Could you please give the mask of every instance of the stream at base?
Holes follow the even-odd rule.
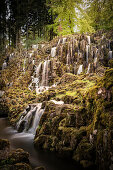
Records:
[[[11,149],[14,149],[21,148],[28,152],[29,152],[30,156],[30,162],[33,167],[43,166],[47,169],[45,170],[81,170],[83,169],[79,167],[71,160],[67,159],[63,159],[59,157],[54,153],[42,151],[36,151],[33,144],[33,140],[34,136],[31,134],[23,132],[24,133],[19,133],[14,129],[10,126],[7,118],[0,118],[0,138],[5,138],[9,140],[10,142]]]

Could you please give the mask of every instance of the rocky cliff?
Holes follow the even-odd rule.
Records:
[[[99,169],[113,169],[113,155],[112,151],[113,147],[113,121],[113,64],[112,54],[113,48],[113,39],[112,32],[103,32],[101,31],[91,35],[82,35],[76,34],[63,37],[57,37],[50,42],[43,42],[37,45],[32,46],[32,48],[27,51],[23,49],[19,52],[15,51],[11,52],[7,50],[7,57],[4,55],[4,61],[0,68],[2,68],[1,73],[0,85],[1,109],[2,116],[4,113],[8,114],[11,123],[15,126],[17,121],[18,121],[27,105],[35,103],[42,103],[42,108],[44,111],[36,131],[34,142],[36,148],[40,148],[58,152],[58,153],[64,157],[70,157],[81,164],[85,167],[95,166]]]

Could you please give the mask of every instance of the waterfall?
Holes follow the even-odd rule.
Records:
[[[34,49],[38,49],[38,44],[36,45],[32,45],[33,50]]]
[[[67,54],[67,59],[66,63],[68,66],[69,62],[69,54]]]
[[[11,53],[9,57],[9,61],[10,60],[14,57],[14,53]]]
[[[36,67],[34,75],[32,77],[32,81],[29,86],[28,88],[31,90],[36,90],[37,95],[38,94],[47,90],[50,88],[48,85],[49,72],[50,64],[50,60],[46,60],[44,63],[40,62],[40,64]]]
[[[39,123],[41,117],[44,112],[44,109],[41,108],[42,104],[43,103],[37,103],[39,104],[30,105],[27,107],[25,111],[20,118],[16,125],[17,130],[21,132],[26,132],[31,133],[35,135],[36,130]]]
[[[89,46],[91,42],[90,37],[91,36],[87,36],[87,39]]]
[[[31,58],[33,54],[33,52],[32,52],[30,53],[29,54],[30,59]]]
[[[81,74],[83,70],[83,65],[80,65],[78,71],[77,70],[77,75]]]
[[[86,45],[86,61],[88,64],[89,54],[89,45]]]
[[[112,51],[109,51],[109,59],[112,59]]]
[[[64,103],[64,101],[62,101],[50,100],[52,102],[57,105],[63,105]]]
[[[67,39],[68,38],[63,38],[62,44],[66,44],[65,43]]]
[[[42,75],[42,81],[41,86],[48,86],[48,72],[50,60],[46,60],[44,63]]]
[[[5,60],[2,66],[2,70],[4,70],[7,66],[7,62]]]
[[[32,63],[33,66],[35,64],[35,60],[33,58]]]
[[[0,99],[4,94],[5,92],[1,90],[0,91]]]
[[[91,65],[90,62],[88,66],[87,73],[85,74],[89,74],[90,73],[90,69]]]
[[[40,69],[41,71],[42,62],[40,62],[40,63],[36,68],[36,77],[39,77]]]
[[[59,39],[57,46],[59,45],[61,40]]]
[[[67,55],[66,61],[67,59],[66,64],[69,65],[70,63],[70,53],[69,55],[70,52],[69,47],[70,49],[70,44],[68,42],[68,46]]]
[[[52,49],[51,47],[51,57],[55,57],[56,55],[56,51],[57,47],[53,47]]]
[[[95,57],[94,60],[94,65],[96,68],[97,62],[97,57]]]

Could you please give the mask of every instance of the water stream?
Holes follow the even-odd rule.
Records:
[[[0,138],[6,138],[10,141],[11,147],[11,149],[14,149],[21,148],[28,152],[29,152],[30,156],[30,162],[33,167],[42,166],[44,166],[46,169],[47,170],[82,170],[82,168],[75,164],[74,163],[72,160],[66,159],[61,158],[56,155],[56,153],[48,152],[49,151],[44,151],[40,150],[36,151],[34,147],[33,142],[34,135],[30,133],[22,132],[23,133],[18,133],[17,130],[13,129],[9,124],[9,122],[7,118],[0,118],[0,129],[1,127],[0,134]]]

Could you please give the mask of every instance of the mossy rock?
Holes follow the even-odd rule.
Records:
[[[46,170],[45,167],[41,166],[42,167],[37,167],[33,170]]]
[[[5,81],[4,80],[0,78],[0,90],[3,90],[6,86]]]
[[[12,164],[23,162],[25,163],[29,163],[29,153],[24,151],[23,149],[16,149],[16,150],[11,152],[8,157],[8,162],[12,162]]]
[[[78,162],[82,163],[82,164],[84,167],[83,160],[89,161],[87,162],[91,162],[91,165],[94,164],[95,156],[95,150],[93,145],[89,143],[90,142],[86,140],[88,139],[83,139],[79,144],[76,150],[73,155],[73,159]]]
[[[9,148],[10,146],[10,144],[8,140],[6,139],[0,139],[0,150],[2,150],[6,148]]]
[[[113,85],[113,68],[106,70],[103,82],[103,86],[107,88],[108,89],[110,89]]]
[[[109,67],[112,68],[113,68],[113,59],[110,59],[108,63]]]
[[[23,163],[17,163],[14,165],[14,169],[17,170],[32,170],[31,166],[29,164]]]
[[[34,146],[37,148],[43,148],[43,146],[46,140],[47,140],[47,136],[45,135],[39,135],[41,136],[36,137],[34,141]]]
[[[19,163],[12,165],[8,164],[3,166],[0,166],[0,170],[14,170],[12,169],[17,170],[32,170],[31,166],[29,164],[23,163]]]
[[[7,117],[9,113],[9,108],[7,104],[4,100],[1,100],[0,103],[0,117]]]
[[[70,83],[76,80],[77,78],[78,77],[70,73],[67,73],[63,75],[60,81],[61,84],[68,83]]]

